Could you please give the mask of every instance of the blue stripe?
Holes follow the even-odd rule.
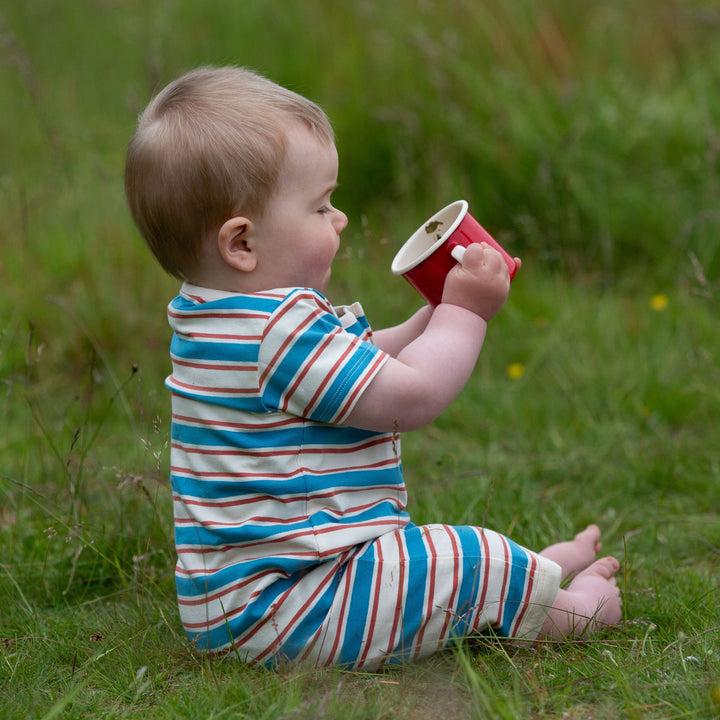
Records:
[[[277,557],[260,558],[237,563],[205,575],[196,574],[191,577],[176,574],[175,580],[179,595],[187,598],[204,596],[209,593],[213,593],[224,587],[240,582],[244,579],[259,573],[268,572],[277,573],[280,578],[284,575],[289,576],[293,575],[317,564],[316,560]]]
[[[345,330],[359,337],[363,335],[363,333],[369,330],[369,324],[364,316],[361,318],[356,318],[353,323],[344,327]]]
[[[170,303],[170,307],[176,311],[185,313],[196,312],[201,313],[228,310],[240,310],[252,312],[271,313],[275,310],[283,299],[252,294],[246,295],[239,294],[217,299],[204,303],[197,303],[179,295]]]
[[[257,340],[239,341],[197,339],[191,339],[180,336],[176,333],[171,340],[170,352],[178,358],[189,361],[200,360],[212,363],[231,362],[246,363],[250,365],[257,364],[259,352],[259,346]]]
[[[373,545],[370,545],[359,557],[354,560],[355,568],[355,573],[350,591],[351,594],[345,627],[344,639],[340,649],[339,664],[344,665],[354,665],[360,657],[363,643],[363,637],[367,621],[367,616],[370,605],[371,592],[373,581],[376,571],[376,563]]]
[[[401,639],[390,660],[391,664],[401,663],[411,659],[411,652],[413,648],[413,642],[425,619],[425,595],[427,586],[429,566],[429,549],[423,540],[421,528],[413,527],[405,530],[404,535],[407,548],[408,561],[405,567],[408,573],[407,584],[407,594],[402,618]]]
[[[462,565],[462,575],[455,605],[457,613],[453,619],[451,634],[454,637],[466,636],[471,630],[471,624],[473,612],[477,607],[482,586],[483,576],[487,559],[483,555],[477,528],[462,526],[454,527],[460,544],[460,557]]]
[[[266,413],[267,409],[258,397],[250,395],[248,396],[232,396],[224,395],[214,396],[206,395],[189,390],[172,384],[172,378],[168,377],[165,382],[166,387],[170,389],[173,394],[205,404],[214,405],[247,413]]]
[[[501,627],[501,631],[504,636],[509,636],[513,624],[518,613],[523,606],[526,582],[528,576],[529,558],[525,550],[514,542],[508,539],[511,552],[511,571],[508,592]]]
[[[213,447],[248,448],[259,450],[269,447],[281,447],[285,449],[302,446],[335,447],[353,451],[350,446],[374,439],[385,437],[384,433],[356,429],[350,427],[307,425],[299,424],[280,428],[274,427],[263,429],[260,425],[253,430],[242,430],[186,424],[180,421],[174,421],[172,425],[172,439],[189,444]]]
[[[303,496],[343,489],[387,487],[387,492],[392,492],[403,485],[401,469],[393,465],[383,470],[324,473],[315,476],[310,473],[300,474],[292,478],[280,479],[253,478],[248,480],[239,477],[228,480],[197,479],[174,473],[170,478],[172,487],[177,493],[190,498],[220,500],[227,497],[241,498],[245,495],[267,495],[269,499],[277,498],[280,502],[284,497]],[[363,496],[357,495],[360,503]]]
[[[246,449],[260,451],[264,448],[270,447],[275,448],[280,447],[284,449],[298,447],[302,444],[304,433],[302,426],[261,430],[251,432],[187,425],[178,422],[174,422],[171,429],[172,439],[185,444],[206,446],[208,448],[225,448],[229,450]]]

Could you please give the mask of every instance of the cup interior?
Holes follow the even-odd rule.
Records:
[[[391,271],[398,276],[407,272],[433,254],[447,239],[459,225],[467,211],[468,205],[466,201],[460,200],[452,203],[436,213],[414,232],[397,253],[391,265]]]

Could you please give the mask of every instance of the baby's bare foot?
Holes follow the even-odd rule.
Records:
[[[597,525],[588,525],[585,530],[577,534],[573,540],[554,544],[542,550],[539,554],[552,560],[561,566],[563,580],[567,579],[584,570],[595,560],[602,546],[600,540],[600,530]]]
[[[572,638],[582,638],[600,627],[617,623],[621,618],[621,599],[615,576],[619,569],[619,562],[614,557],[606,557],[596,561],[573,579],[567,590],[559,590],[557,598],[549,613],[542,630],[543,635],[557,639]]]

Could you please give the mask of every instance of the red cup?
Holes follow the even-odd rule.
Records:
[[[448,273],[457,262],[461,263],[466,247],[471,244],[484,242],[501,253],[508,267],[511,281],[518,270],[515,261],[468,212],[468,203],[462,199],[448,205],[430,218],[408,239],[392,261],[391,269],[394,274],[403,276],[427,301],[433,307],[441,302],[445,279]]]

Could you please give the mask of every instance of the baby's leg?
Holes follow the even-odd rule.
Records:
[[[605,557],[595,562],[576,576],[566,590],[560,589],[541,631],[541,636],[559,639],[584,637],[601,626],[616,624],[621,618],[621,599],[615,576],[619,569],[619,562],[614,557]]]
[[[359,549],[345,565],[336,587],[327,592],[333,596],[326,618],[302,659],[317,665],[338,664],[356,669],[373,671],[386,664],[417,660],[439,650],[458,638],[476,635],[491,627],[498,636],[535,638],[547,615],[547,609],[556,599],[560,573],[556,564],[525,549],[496,532],[469,526],[428,525],[412,526],[383,534]]]
[[[563,580],[573,576],[591,565],[595,560],[601,548],[600,537],[600,529],[595,525],[590,525],[583,531],[577,534],[573,540],[554,544],[542,550],[539,554],[552,560],[561,566]]]

